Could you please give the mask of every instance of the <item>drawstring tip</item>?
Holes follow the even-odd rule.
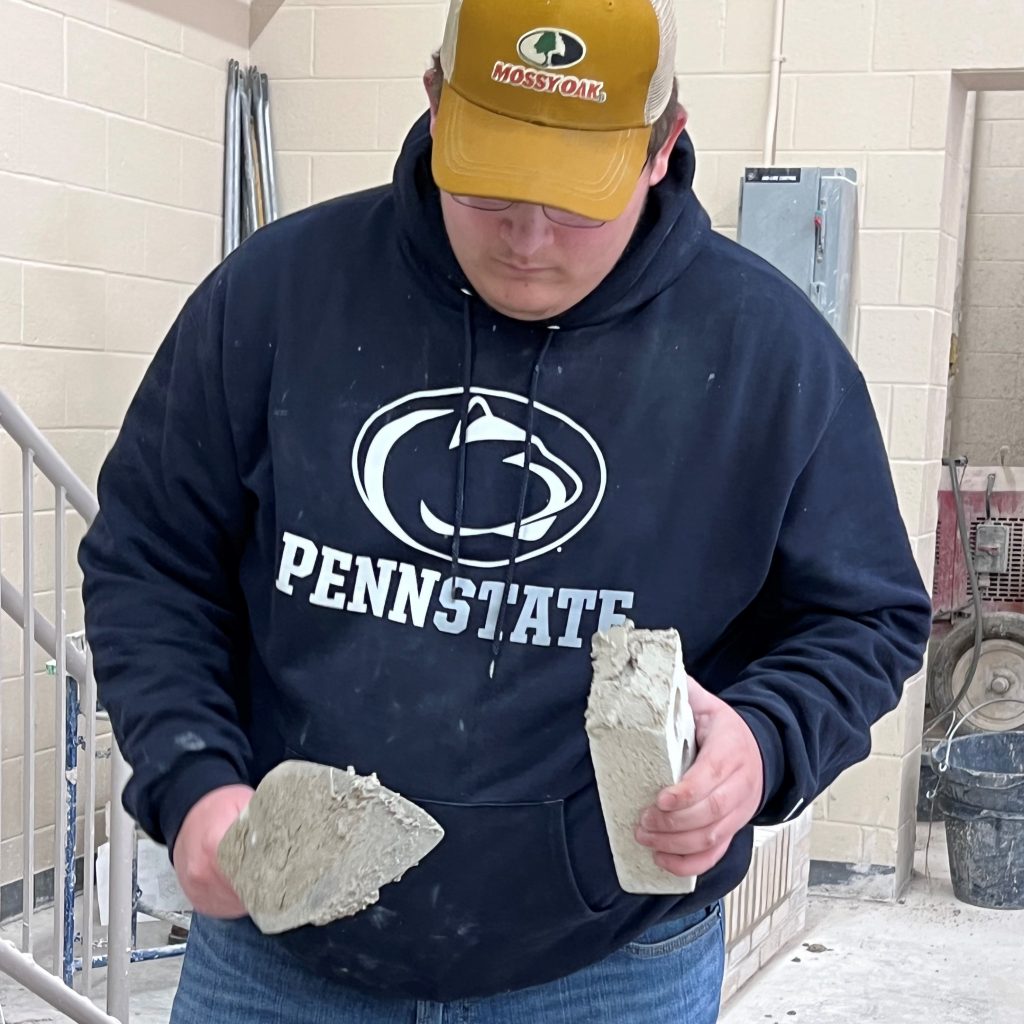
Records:
[[[496,663],[495,659],[492,658],[489,668],[489,678],[493,681],[495,671]]]

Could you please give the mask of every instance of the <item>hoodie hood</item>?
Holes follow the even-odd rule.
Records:
[[[650,190],[647,205],[630,242],[618,263],[600,285],[583,300],[556,319],[563,330],[596,325],[617,319],[645,304],[672,285],[686,269],[710,235],[710,220],[692,190],[696,158],[690,136],[684,132],[676,144],[665,179]],[[402,249],[415,271],[433,278],[443,303],[461,307],[460,291],[470,287],[449,243],[441,210],[440,195],[431,172],[432,142],[429,129],[429,114],[425,114],[410,131],[395,168],[393,184]]]

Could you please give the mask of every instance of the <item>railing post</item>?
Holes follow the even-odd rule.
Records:
[[[91,989],[92,971],[94,897],[95,831],[97,762],[96,757],[96,737],[97,689],[94,675],[91,649],[86,647],[86,670],[80,710],[84,721],[84,741],[79,774],[84,829],[83,858],[84,865],[82,931],[83,963],[81,990],[87,995]],[[86,774],[82,779],[82,768]]]
[[[122,794],[131,773],[114,739],[112,740],[111,771],[111,813],[108,950],[107,985],[107,1013],[125,1024],[129,1022],[129,999],[128,974],[131,958],[131,914],[134,897],[132,874],[135,835],[133,822],[123,808],[121,802]]]
[[[22,833],[23,866],[22,951],[31,954],[33,947],[34,882],[35,864],[35,817],[34,813],[35,791],[35,732],[36,702],[33,676],[35,631],[34,572],[34,501],[33,486],[34,454],[31,448],[24,448],[22,462],[22,517],[23,591],[24,595],[23,624],[23,802]]]

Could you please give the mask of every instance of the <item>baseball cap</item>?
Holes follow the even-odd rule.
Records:
[[[674,0],[451,0],[440,57],[444,78],[433,143],[433,174],[438,187],[450,193],[498,198],[558,207],[599,220],[613,220],[625,210],[646,161],[652,126],[665,110],[671,97],[676,43]]]

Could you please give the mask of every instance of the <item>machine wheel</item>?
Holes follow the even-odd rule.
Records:
[[[982,651],[971,685],[956,709],[958,717],[962,717],[973,709],[995,698],[1012,698],[1022,703],[993,704],[974,714],[962,725],[961,732],[1004,731],[1024,729],[1024,615],[1012,613],[993,613],[982,616]],[[931,658],[928,680],[929,698],[934,714],[947,708],[962,688],[971,662],[974,645],[974,621],[972,617],[957,625],[941,642]]]

